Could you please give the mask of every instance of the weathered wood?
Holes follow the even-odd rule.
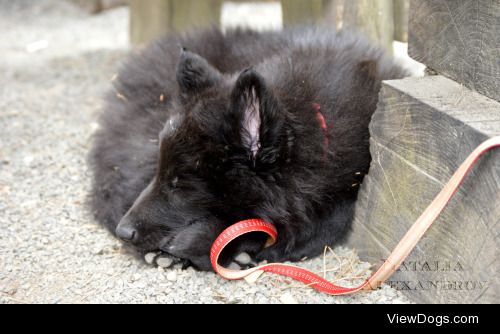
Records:
[[[220,23],[220,17],[223,0],[171,0],[172,4],[171,29],[178,31],[183,31],[189,29],[206,27],[212,25],[218,26]]]
[[[146,43],[166,33],[170,30],[171,22],[170,23],[171,15],[170,0],[150,0],[146,1],[142,0],[130,0],[130,39],[133,44],[137,44]]]
[[[220,14],[223,0],[150,0],[146,1],[142,0],[130,0],[131,10],[131,42],[134,44],[146,43],[171,31],[181,31],[194,28],[200,28],[212,25],[218,25],[220,20]]]
[[[324,9],[328,2],[324,0],[311,0],[307,1],[299,0],[282,0],[283,20],[285,25],[289,25],[309,23],[316,23],[323,22],[324,16]]]
[[[313,23],[325,25],[335,28],[340,24],[345,28],[359,30],[379,44],[392,54],[392,45],[394,33],[394,27],[393,23],[394,17],[393,4],[393,0],[380,0],[376,1],[366,0],[313,0],[309,1],[297,0],[282,0],[284,24],[289,25],[309,23]]]
[[[130,0],[100,0],[102,9],[105,10],[122,6],[124,6],[128,5],[129,1]]]
[[[371,0],[358,0],[354,1],[344,0],[343,27],[347,28],[359,30],[378,43],[388,51],[392,53],[393,47],[392,47],[394,32],[394,25],[393,4],[393,0],[379,0],[375,1]]]
[[[68,0],[76,4],[88,12],[94,14],[104,10],[126,5],[128,0]]]
[[[408,32],[409,10],[409,0],[394,0],[393,8],[394,18],[394,40],[402,42],[408,42]]]
[[[331,27],[335,29],[336,31],[339,27],[339,25],[342,20],[340,16],[341,12],[341,10],[342,0],[327,0],[329,1],[324,1],[323,5],[324,17],[324,21],[326,25]]]
[[[468,89],[442,76],[434,76],[421,79],[414,78],[386,82],[382,88],[379,105],[371,124],[371,152],[373,159],[369,175],[365,179],[359,195],[353,231],[349,243],[359,251],[361,258],[379,264],[386,257],[471,151],[487,138],[500,134],[500,104]],[[447,208],[411,254],[400,271],[393,275],[388,283],[405,292],[409,297],[418,302],[476,303],[498,302],[500,295],[500,284],[497,276],[500,271],[500,233],[500,151],[496,149],[479,160]]]
[[[283,14],[283,21],[286,26],[300,24],[320,24],[332,27],[334,29],[342,25],[350,29],[360,30],[390,52],[392,52],[392,44],[394,32],[393,22],[394,18],[392,0],[381,0],[377,1],[363,0],[282,0]],[[145,43],[172,30],[182,31],[196,27],[201,27],[219,23],[223,0],[131,0],[131,40],[133,44]]]
[[[427,65],[433,69],[479,92],[500,102],[500,1],[494,0],[465,0],[461,1],[447,0],[420,0],[411,2],[410,6],[409,53],[412,58]]]
[[[74,3],[86,11],[93,14],[98,12],[102,10],[102,4],[101,0],[69,0],[73,3]]]

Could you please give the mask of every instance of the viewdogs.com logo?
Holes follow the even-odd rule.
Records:
[[[447,280],[442,277],[446,275],[440,275],[440,273],[451,272],[467,272],[462,264],[457,261],[443,261],[435,260],[431,261],[411,261],[403,262],[396,272],[426,272],[425,276],[428,277],[435,276],[437,279],[419,280],[389,280],[386,283],[396,290],[461,290],[469,291],[476,290],[481,290],[487,287],[487,281],[471,280],[467,280],[464,274],[454,275],[452,277],[461,277],[465,279]]]
[[[457,315],[456,316],[444,315],[428,315],[424,314],[408,315],[391,314],[387,314],[387,319],[390,324],[433,324],[439,327],[446,324],[479,324],[479,315],[465,315],[461,316]]]

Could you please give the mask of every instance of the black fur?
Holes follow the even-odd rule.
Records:
[[[250,236],[233,246],[232,252],[245,251],[268,261],[297,260],[319,254],[326,245],[333,245],[345,238],[350,226],[357,192],[370,163],[368,125],[376,106],[381,80],[404,77],[406,73],[381,51],[357,35],[345,32],[335,34],[321,29],[301,28],[272,33],[234,31],[224,34],[214,29],[184,36],[171,35],[132,56],[125,65],[114,83],[114,90],[108,95],[106,110],[102,115],[90,157],[90,164],[94,174],[91,203],[96,219],[114,233],[117,225],[131,227],[136,231],[132,244],[142,251],[161,250],[176,257],[188,260],[201,270],[209,270],[209,249],[216,236],[224,229],[238,220],[259,217],[274,223],[280,232],[277,245],[262,251],[263,236]],[[326,133],[321,127],[317,117],[318,105],[328,125]]]

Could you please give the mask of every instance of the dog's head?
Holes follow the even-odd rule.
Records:
[[[266,211],[272,210],[276,211],[285,195],[280,182],[280,164],[287,160],[287,140],[284,111],[261,75],[251,68],[233,76],[225,76],[198,55],[184,50],[181,56],[177,70],[178,96],[172,103],[172,115],[160,134],[157,172],[154,178],[122,219],[116,229],[116,235],[144,251],[161,250],[174,256],[191,261],[199,269],[210,270],[209,253],[211,244],[222,230],[238,220],[259,216],[264,218]],[[261,246],[262,240],[257,238],[254,242],[248,242],[238,250],[251,252]]]

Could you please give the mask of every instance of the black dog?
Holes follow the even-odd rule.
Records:
[[[376,107],[381,80],[401,78],[407,74],[381,51],[357,35],[307,28],[274,33],[235,31],[224,34],[217,30],[204,31],[185,36],[171,35],[130,58],[115,81],[115,90],[109,94],[90,157],[94,177],[91,203],[96,219],[119,237],[144,252],[157,250],[188,261],[200,270],[210,270],[209,250],[217,235],[225,228],[239,220],[258,217],[274,223],[280,233],[277,244],[263,251],[264,236],[252,235],[236,244],[230,252],[247,251],[259,260],[277,261],[294,260],[317,255],[328,245],[334,245],[346,237],[352,220],[354,203],[359,186],[370,164],[368,123]]]

